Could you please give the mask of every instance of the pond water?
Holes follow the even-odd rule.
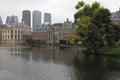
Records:
[[[19,45],[0,45],[0,80],[120,80],[120,59],[118,59],[107,57],[103,57],[91,55],[87,55],[81,52],[81,48],[74,47],[61,47],[49,46],[31,47]]]

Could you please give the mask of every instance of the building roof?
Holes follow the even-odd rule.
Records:
[[[120,8],[119,11],[113,12],[111,14],[111,20],[113,21],[120,20]]]

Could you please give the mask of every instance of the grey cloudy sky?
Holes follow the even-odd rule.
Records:
[[[21,21],[22,13],[23,10],[28,10],[32,11],[34,10],[38,10],[42,12],[42,17],[43,15],[43,13],[48,12],[52,14],[52,23],[63,22],[67,19],[65,18],[69,18],[72,22],[74,20],[73,16],[76,11],[74,7],[75,7],[75,6],[79,0],[0,0],[0,14],[2,18],[4,23],[5,23],[5,20],[7,16],[15,15],[19,17],[19,21]],[[110,9],[111,12],[118,10],[119,10],[120,4],[120,0],[97,0],[98,2],[102,3],[103,6],[109,9]],[[94,0],[84,0],[88,3],[92,3],[90,2],[96,1]]]

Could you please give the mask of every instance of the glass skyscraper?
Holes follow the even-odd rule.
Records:
[[[39,11],[33,11],[33,31],[35,31],[42,26],[41,23],[42,25],[41,19],[42,21],[41,17],[42,19],[41,14],[41,12]]]
[[[47,25],[51,25],[51,14],[49,13],[44,13],[44,24]]]

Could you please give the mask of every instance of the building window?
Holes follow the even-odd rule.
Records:
[[[18,34],[18,39],[20,39],[20,36]]]
[[[15,35],[15,40],[17,37],[17,35]]]
[[[15,34],[17,34],[17,30],[15,30]]]
[[[19,30],[18,29],[18,34],[20,34]]]
[[[11,30],[11,37],[13,40],[13,30]]]

